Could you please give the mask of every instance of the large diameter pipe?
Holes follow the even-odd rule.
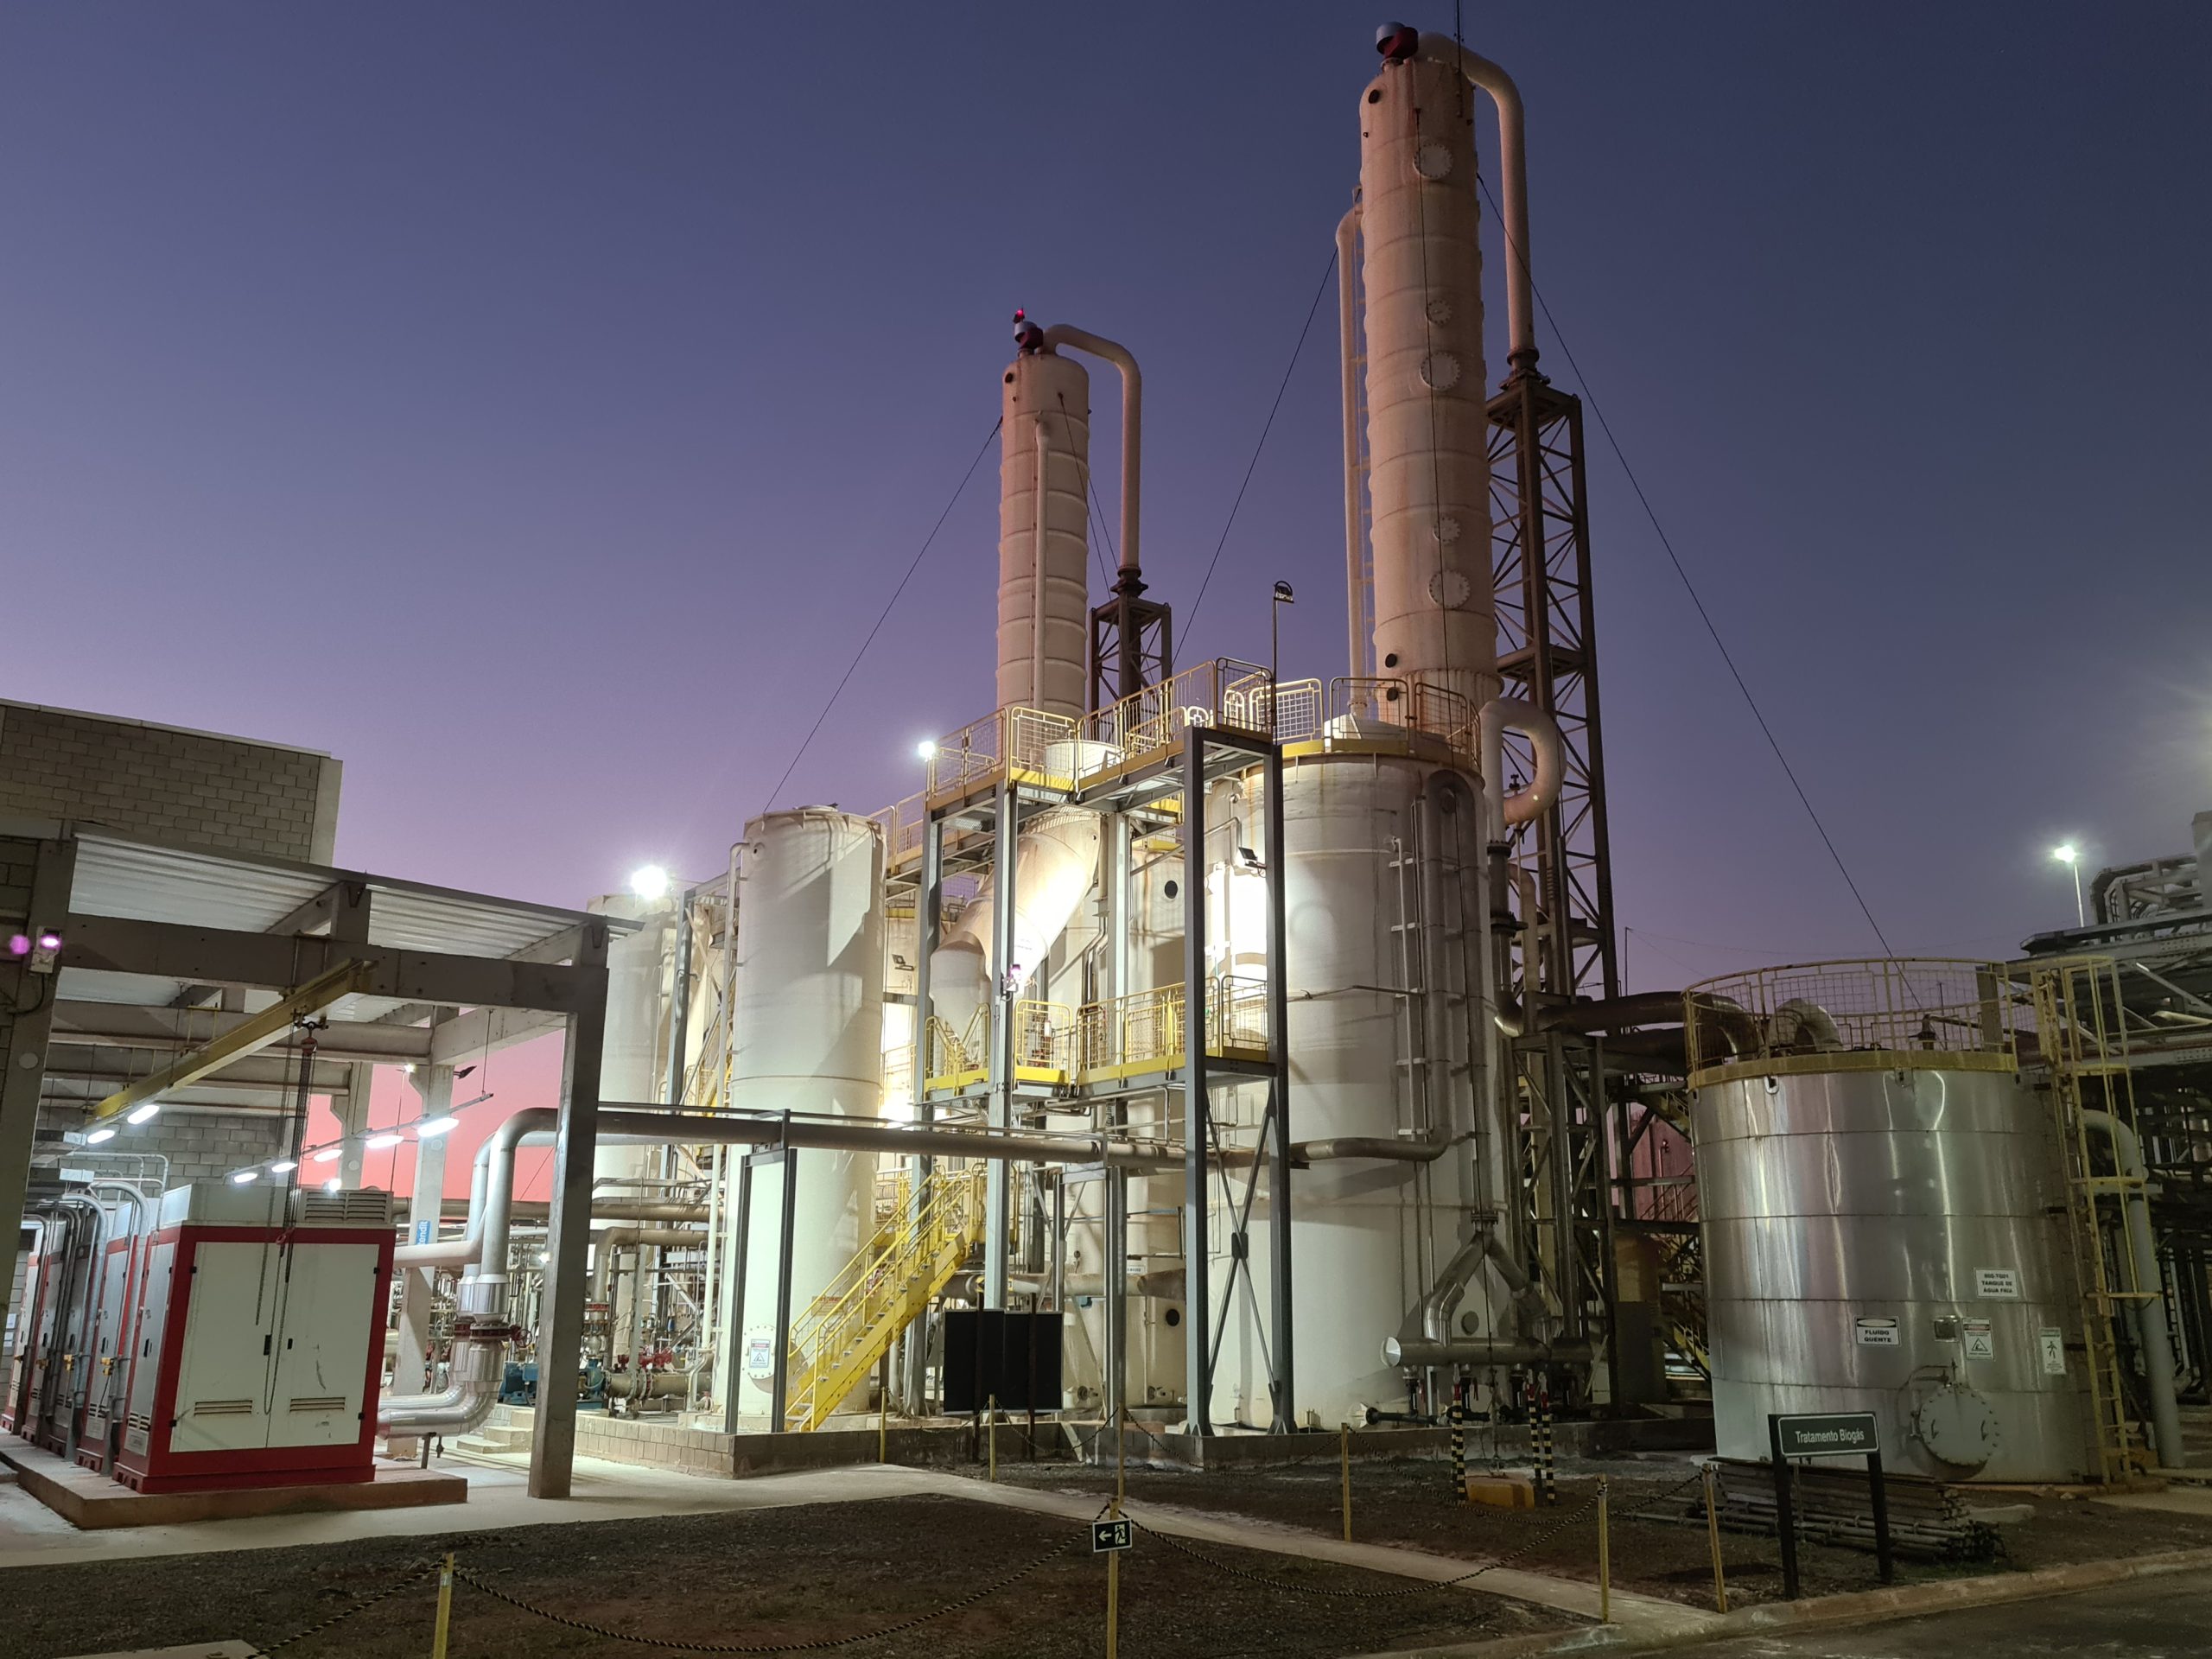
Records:
[[[2134,1304],[2144,1358],[2145,1380],[2151,1400],[2153,1431],[2161,1467],[2174,1470],[2185,1466],[2185,1448],[2176,1391],[2176,1365],[2166,1315],[2158,1248],[2150,1221],[2146,1198],[2139,1188],[2127,1197],[2125,1208],[2125,1228],[2138,1288],[2150,1293],[2148,1299]],[[2116,1166],[2123,1176],[2141,1183],[2148,1175],[2137,1135],[2130,1127],[2108,1112],[2087,1109],[2081,1114],[2084,1127],[2107,1138],[2113,1147]]]
[[[1382,1355],[1385,1364],[1407,1369],[1452,1365],[1522,1364],[1548,1363],[1587,1363],[1593,1357],[1592,1344],[1587,1338],[1565,1338],[1552,1339],[1464,1338],[1446,1341],[1393,1338],[1382,1343]]]
[[[1067,346],[1114,364],[1121,377],[1122,397],[1122,413],[1119,573],[1125,579],[1141,577],[1139,547],[1141,474],[1141,374],[1134,355],[1122,345],[1071,326],[1059,323],[1046,329],[1044,338],[1047,350]]]
[[[1499,135],[1500,208],[1507,248],[1508,361],[1512,378],[1533,371],[1538,354],[1534,334],[1534,310],[1525,154],[1525,109],[1516,84],[1503,67],[1441,34],[1424,33],[1418,36],[1417,56],[1426,60],[1456,68],[1470,83],[1489,95],[1497,111]],[[1401,39],[1408,30],[1395,29]]]
[[[1369,617],[1365,577],[1361,466],[1363,429],[1359,390],[1358,311],[1358,276],[1355,267],[1361,211],[1357,202],[1340,219],[1336,234],[1338,286],[1348,631],[1347,674],[1357,678],[1369,675],[1372,620]]]
[[[1502,838],[1503,828],[1530,822],[1556,803],[1564,778],[1564,743],[1560,729],[1552,717],[1523,700],[1499,697],[1486,702],[1478,716],[1479,761],[1492,838]],[[1528,784],[1509,796],[1503,791],[1503,734],[1510,729],[1529,738],[1535,753],[1535,774]]]

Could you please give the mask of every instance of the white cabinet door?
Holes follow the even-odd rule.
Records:
[[[268,1444],[273,1446],[350,1445],[360,1438],[372,1328],[383,1311],[372,1306],[378,1279],[378,1249],[367,1243],[318,1243],[308,1234],[295,1239],[285,1290],[283,1317],[276,1338],[275,1370]]]
[[[202,1243],[197,1247],[189,1287],[171,1287],[188,1295],[170,1447],[179,1452],[260,1448],[268,1443],[267,1399],[282,1253],[273,1241],[263,1243]]]

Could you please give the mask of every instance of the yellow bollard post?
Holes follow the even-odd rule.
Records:
[[[1597,1508],[1599,1586],[1600,1592],[1600,1624],[1610,1624],[1610,1567],[1608,1517],[1609,1479],[1600,1478]]]
[[[1118,1567],[1121,1550],[1108,1551],[1106,1630],[1104,1649],[1105,1659],[1117,1659],[1118,1635]],[[1121,1501],[1118,1494],[1109,1510],[1109,1519],[1119,1519],[1121,1512]]]
[[[1347,1542],[1352,1541],[1351,1510],[1351,1495],[1349,1456],[1350,1431],[1349,1423],[1340,1424],[1340,1448],[1343,1538]]]
[[[1726,1614],[1728,1605],[1717,1521],[1714,1472],[1709,1465],[1703,1471],[1703,1485],[1716,1599],[1717,1611]]]
[[[988,1436],[988,1480],[995,1484],[996,1466],[995,1434],[997,1409],[995,1397],[992,1395],[988,1399],[987,1431]]]
[[[441,1570],[432,1653],[432,1659],[448,1659],[449,1623],[454,1578],[454,1555],[449,1552],[444,1556]]]

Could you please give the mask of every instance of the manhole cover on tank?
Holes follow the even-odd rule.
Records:
[[[1994,1455],[2002,1435],[1995,1410],[1983,1396],[1969,1389],[1946,1387],[1923,1402],[1914,1415],[1916,1434],[1937,1459],[1968,1471],[1982,1467]]]

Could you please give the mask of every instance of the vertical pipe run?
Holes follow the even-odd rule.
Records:
[[[1363,433],[1360,410],[1357,255],[1360,209],[1357,202],[1340,219],[1336,234],[1338,284],[1346,560],[1347,569],[1348,674],[1357,679],[1370,674],[1371,620],[1367,613],[1362,512],[1361,450]]]
[[[1036,706],[1042,705],[1046,655],[1046,609],[1044,601],[1046,588],[1049,496],[1045,484],[1049,476],[1050,435],[1045,418],[1040,413],[1034,423],[1034,457],[1035,478],[1033,563],[1033,627],[1031,683]],[[1008,958],[1001,955],[997,960],[1002,967]]]
[[[772,1352],[772,1417],[774,1433],[788,1429],[789,1337],[791,1316],[793,1246],[796,1226],[797,1175],[796,1150],[786,1139],[781,1153],[781,1196],[779,1255],[779,1273],[775,1306],[775,1336]]]

